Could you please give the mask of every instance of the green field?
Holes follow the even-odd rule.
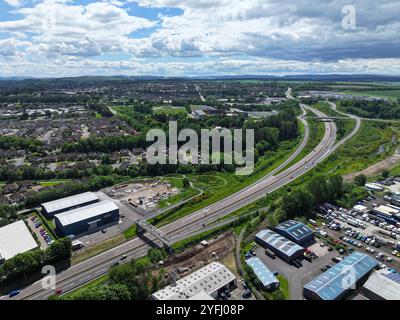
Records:
[[[168,115],[181,115],[186,116],[187,114],[187,112],[185,108],[183,107],[163,106],[165,107],[153,107],[153,112],[156,114],[163,114],[161,113]]]

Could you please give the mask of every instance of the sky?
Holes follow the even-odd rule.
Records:
[[[400,75],[400,0],[298,0],[294,1],[274,0],[124,0],[0,0],[0,76],[17,76],[50,77],[96,75],[121,75],[134,76],[145,75],[174,76],[324,74],[373,74]]]

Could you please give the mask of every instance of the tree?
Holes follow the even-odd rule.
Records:
[[[388,170],[383,170],[382,173],[382,177],[384,178],[388,178],[390,174],[390,171]]]
[[[313,197],[314,201],[315,204],[319,204],[324,202],[328,200],[330,198],[330,194],[327,182],[323,176],[317,176],[310,180],[308,184],[308,189],[311,193]]]
[[[190,183],[189,179],[185,177],[183,180],[183,188],[187,189],[188,188],[190,187]]]
[[[367,180],[366,176],[364,174],[360,174],[360,175],[355,176],[354,181],[357,185],[362,186],[364,186],[366,184]]]
[[[343,183],[343,179],[341,175],[337,175],[330,177],[328,181],[328,186],[331,198],[331,199],[335,201],[343,195],[344,188]]]
[[[310,215],[310,211],[312,207],[312,202],[313,196],[309,191],[301,190],[296,190],[291,193],[283,197],[283,208],[288,218],[293,218],[296,216],[302,216],[306,215],[306,216]]]

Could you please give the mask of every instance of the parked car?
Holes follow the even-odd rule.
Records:
[[[247,289],[245,289],[244,291],[243,289],[242,296],[243,298],[247,298],[251,297],[251,290]]]
[[[11,291],[9,294],[9,296],[10,298],[15,296],[19,294],[20,292],[20,290],[13,290],[15,291]]]

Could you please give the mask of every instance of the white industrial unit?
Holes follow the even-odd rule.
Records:
[[[204,267],[176,281],[176,285],[170,285],[152,294],[152,298],[155,300],[183,300],[194,299],[198,300],[205,299],[209,300],[211,296],[214,300],[218,296],[218,292],[222,289],[231,289],[236,286],[236,277],[227,267],[220,263],[216,262],[212,262]]]
[[[10,224],[0,228],[0,263],[15,256],[15,255],[29,251],[38,247],[36,242],[30,232],[23,220]]]

